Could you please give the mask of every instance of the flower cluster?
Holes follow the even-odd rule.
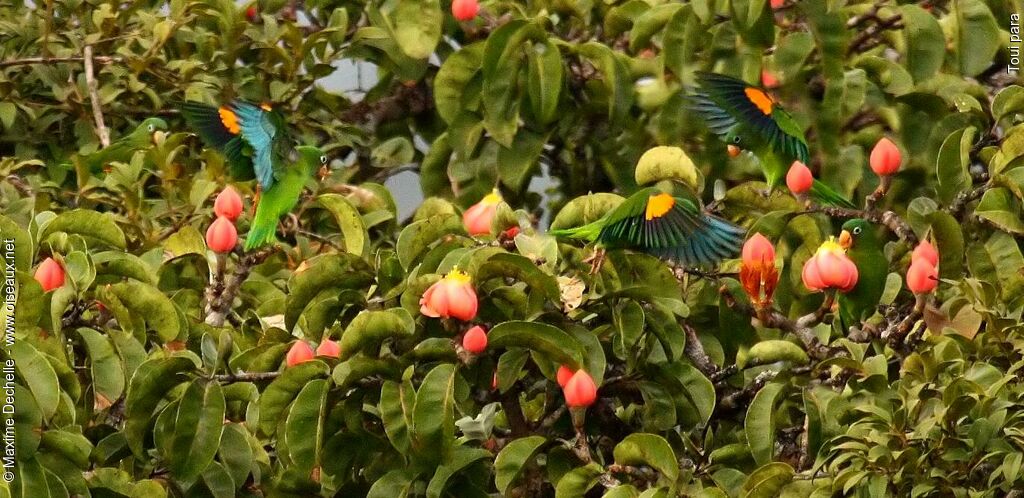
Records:
[[[238,239],[238,234],[234,223],[240,215],[243,209],[241,196],[231,187],[227,186],[217,197],[214,204],[214,212],[217,217],[209,227],[206,233],[206,245],[216,253],[223,254],[231,252],[236,246]]]
[[[916,295],[926,294],[934,291],[938,284],[938,272],[937,268],[939,260],[939,256],[937,251],[929,240],[925,240],[918,245],[913,251],[911,255],[911,263],[906,275],[906,279],[907,287]]]

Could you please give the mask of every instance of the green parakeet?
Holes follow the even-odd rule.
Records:
[[[884,254],[883,242],[880,238],[877,229],[864,219],[852,219],[843,224],[839,244],[847,250],[847,255],[858,269],[858,280],[853,289],[838,296],[839,314],[841,329],[845,332],[852,326],[859,325],[861,321],[871,316],[877,307],[884,291],[888,272],[888,261]]]
[[[110,162],[119,162],[126,163],[130,161],[135,152],[160,143],[164,140],[168,126],[164,120],[156,117],[151,117],[143,121],[130,133],[120,138],[109,145],[83,158],[81,162],[90,173],[96,175],[103,171]]]
[[[627,248],[641,251],[684,266],[710,266],[737,254],[744,238],[744,229],[718,217],[703,212],[691,201],[673,196],[653,187],[638,191],[596,221],[579,227],[550,231],[550,235],[596,242],[599,249]]]
[[[235,179],[241,181],[256,179],[263,190],[271,188],[282,173],[282,162],[291,149],[287,125],[283,115],[268,104],[256,104],[237,99],[229,104],[216,107],[192,101],[183,102],[178,105],[186,121],[208,146],[218,150],[226,156],[230,175]]]
[[[802,129],[789,113],[764,90],[734,78],[714,73],[698,72],[697,77],[700,89],[689,97],[691,109],[703,118],[710,129],[730,146],[730,151],[742,149],[752,151],[759,160],[767,183],[772,190],[782,183],[788,170],[796,159],[808,165],[809,161],[808,146]],[[815,180],[809,192],[812,199],[824,204],[854,208],[852,203],[820,181]]]
[[[302,145],[295,148],[297,157],[294,165],[283,169],[271,187],[264,190],[258,201],[255,216],[246,239],[244,249],[248,251],[276,242],[275,234],[279,219],[287,214],[294,208],[307,181],[316,169],[327,164],[327,158],[318,147]]]

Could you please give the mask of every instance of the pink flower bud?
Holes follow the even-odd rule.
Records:
[[[45,293],[56,289],[64,285],[65,281],[65,272],[59,263],[52,258],[47,258],[38,266],[34,274],[35,280],[39,282]]]
[[[219,217],[225,217],[232,221],[237,220],[243,210],[242,200],[238,193],[230,186],[226,186],[215,199],[214,208],[214,213]]]
[[[919,260],[923,260],[929,263],[933,266],[937,267],[939,262],[939,255],[935,247],[927,240],[923,240],[913,251],[911,257],[912,263]]]
[[[786,184],[793,194],[802,194],[811,189],[814,180],[813,175],[809,168],[803,163],[799,161],[794,161],[786,176]]]
[[[564,388],[569,381],[574,375],[574,371],[565,365],[561,365],[557,371],[556,378],[557,382],[560,387]]]
[[[215,252],[223,254],[231,252],[235,248],[238,238],[237,231],[232,221],[225,217],[218,217],[210,226],[206,233],[206,243],[209,248]]]
[[[901,152],[894,142],[887,137],[883,137],[876,144],[871,152],[869,160],[871,169],[879,176],[889,176],[894,174],[899,170],[902,161]]]
[[[455,18],[460,21],[467,21],[471,20],[477,16],[479,9],[479,4],[477,0],[453,0],[452,5],[452,13]]]
[[[315,352],[317,356],[323,356],[336,358],[340,357],[341,349],[338,342],[328,339],[324,339],[318,346]]]
[[[597,388],[592,378],[588,373],[581,369],[576,372],[569,380],[563,388],[563,393],[565,397],[567,406],[571,408],[586,408],[593,404],[597,398]]]
[[[314,352],[307,342],[300,340],[295,342],[286,355],[286,363],[288,367],[292,367],[301,363],[312,360],[314,357]]]
[[[936,267],[928,261],[924,259],[920,259],[911,263],[906,275],[906,281],[908,289],[915,294],[925,294],[933,291],[938,286],[938,273]]]
[[[498,205],[502,202],[502,197],[495,189],[492,193],[487,195],[477,203],[469,207],[463,214],[463,219],[464,225],[468,233],[473,236],[489,234],[491,229],[491,223],[494,218],[496,211]]]
[[[462,340],[462,347],[466,350],[473,354],[479,354],[485,351],[488,343],[487,335],[483,327],[479,326],[474,326],[465,333]]]

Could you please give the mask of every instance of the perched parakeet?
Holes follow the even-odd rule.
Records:
[[[248,251],[276,242],[275,234],[279,219],[288,214],[295,206],[307,180],[317,168],[327,164],[327,158],[318,147],[302,145],[294,149],[297,156],[294,165],[282,169],[276,180],[271,187],[264,190],[258,201],[255,216],[246,239],[244,249]]]
[[[243,100],[235,100],[229,104],[216,107],[193,101],[182,102],[179,107],[189,126],[196,131],[206,144],[224,154],[228,160],[229,172],[234,179],[243,181],[255,178],[263,190],[271,188],[282,173],[282,161],[289,153],[292,146],[289,142],[287,126],[283,115],[268,104],[257,105]]]
[[[691,201],[673,196],[653,187],[638,191],[596,221],[579,227],[550,231],[551,235],[596,242],[599,249],[628,248],[648,253],[684,266],[710,266],[737,254],[744,238],[745,230],[723,219],[703,212]]]
[[[796,159],[808,165],[809,161],[808,146],[802,129],[789,113],[764,90],[734,78],[714,73],[698,72],[697,77],[700,89],[689,97],[690,107],[704,119],[710,129],[730,146],[730,151],[743,149],[753,152],[760,161],[769,188],[773,189],[782,183],[788,170]],[[822,182],[815,180],[809,192],[812,199],[824,204],[854,208],[853,204]]]
[[[109,145],[81,159],[81,163],[94,175],[101,173],[109,163],[114,162],[128,163],[132,158],[135,152],[162,142],[166,136],[167,125],[164,120],[156,117],[146,119],[136,127],[134,131],[120,138]]]
[[[885,288],[888,271],[888,261],[884,253],[883,241],[879,237],[878,230],[868,221],[861,219],[852,219],[843,224],[839,244],[847,251],[847,255],[857,268],[859,277],[853,289],[838,296],[840,326],[846,332],[850,326],[858,325],[873,314],[879,303]]]

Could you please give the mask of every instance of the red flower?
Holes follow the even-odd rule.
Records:
[[[911,257],[912,263],[919,260],[923,260],[929,263],[933,266],[937,266],[939,261],[939,255],[937,251],[930,241],[924,239],[913,251]]]
[[[804,193],[811,189],[814,180],[813,175],[809,168],[802,161],[794,161],[786,176],[786,184],[793,194],[799,195]]]
[[[232,221],[237,220],[243,210],[242,200],[238,193],[230,186],[226,186],[215,199],[214,208],[214,213],[219,217],[225,217]]]
[[[768,89],[773,89],[779,87],[779,81],[777,77],[771,72],[767,70],[762,70],[761,74],[761,78],[762,86]]]
[[[574,371],[565,365],[561,365],[557,371],[556,378],[557,382],[560,387],[564,388],[569,381],[574,375]]]
[[[786,0],[770,0],[770,5],[772,9],[778,9],[784,6]]]
[[[892,175],[898,171],[901,165],[902,160],[900,150],[893,141],[886,137],[882,137],[876,144],[870,154],[869,162],[872,170],[879,176],[888,176]]]
[[[858,270],[855,264],[847,257],[843,248],[831,236],[828,241],[824,242],[815,253],[805,264],[802,270],[802,279],[805,286],[812,291],[820,291],[830,288],[835,288],[842,292],[847,292],[853,289],[859,278]]]
[[[314,352],[308,343],[300,340],[295,342],[286,355],[286,363],[288,367],[292,367],[301,363],[312,360],[314,357]]]
[[[338,342],[328,339],[324,339],[318,346],[315,352],[317,356],[324,356],[337,358],[340,357],[341,349]]]
[[[571,408],[586,408],[593,404],[597,398],[597,388],[591,376],[581,369],[576,372],[569,380],[563,388],[563,393],[565,397],[567,406]]]
[[[907,287],[915,294],[925,294],[931,292],[937,287],[938,281],[938,273],[936,267],[924,259],[920,259],[911,263],[906,275]]]
[[[52,258],[47,258],[38,266],[34,274],[35,280],[39,282],[43,288],[44,292],[48,292],[63,286],[65,282],[65,272],[59,263]]]
[[[490,233],[491,227],[491,223],[495,215],[497,207],[503,200],[499,192],[495,190],[486,196],[477,203],[469,207],[463,214],[463,220],[465,228],[470,235],[485,235]]]
[[[206,233],[206,243],[209,248],[215,252],[223,254],[228,253],[234,249],[238,241],[237,231],[232,221],[225,217],[218,217],[210,226]]]
[[[755,305],[763,307],[771,303],[772,299],[779,277],[775,262],[775,251],[770,241],[760,233],[757,233],[743,245],[740,273],[740,280],[745,290]]]
[[[474,326],[465,333],[462,340],[462,347],[466,350],[473,354],[479,354],[485,351],[488,343],[487,335],[483,327],[479,326]]]
[[[480,8],[477,0],[453,0],[452,5],[452,13],[455,18],[460,21],[469,21],[476,17]]]
[[[450,273],[427,289],[420,301],[421,313],[429,317],[455,318],[465,321],[471,320],[477,315],[478,303],[477,296],[468,275],[454,268]]]

